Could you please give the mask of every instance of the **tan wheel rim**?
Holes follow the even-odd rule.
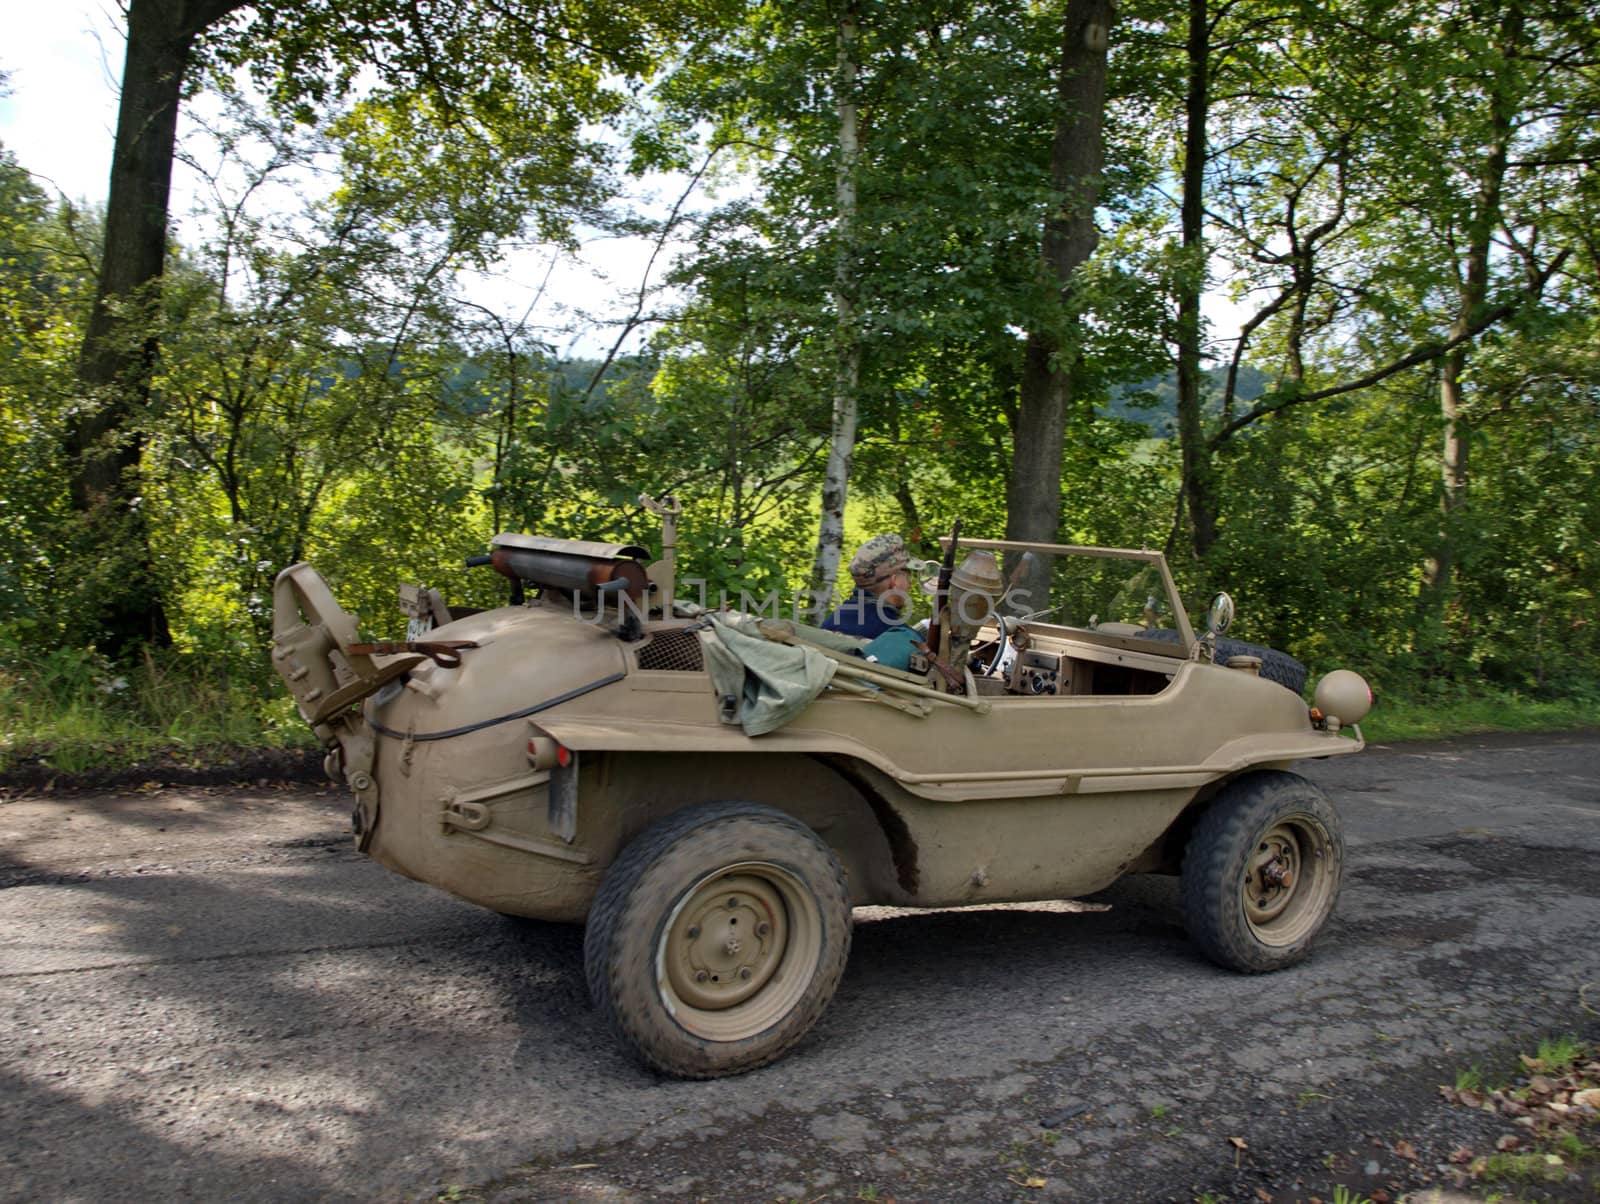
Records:
[[[755,1036],[782,1020],[802,998],[821,959],[822,921],[819,906],[799,879],[787,869],[770,863],[751,862],[725,867],[701,879],[682,896],[663,927],[656,958],[657,985],[664,1005],[682,1027],[703,1039],[728,1043]]]
[[[1310,814],[1287,816],[1259,835],[1247,856],[1241,886],[1241,901],[1245,917],[1254,936],[1268,946],[1291,946],[1314,932],[1325,917],[1337,882],[1337,854],[1325,826]]]

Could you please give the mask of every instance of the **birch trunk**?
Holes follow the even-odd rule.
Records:
[[[836,255],[833,297],[836,313],[836,354],[829,450],[826,464],[818,538],[810,584],[813,593],[832,594],[843,547],[845,506],[857,429],[861,349],[856,320],[857,288],[854,247],[857,202],[856,169],[859,156],[856,89],[858,73],[858,21],[854,0],[842,6],[838,23],[835,89],[839,133],[836,181]]]

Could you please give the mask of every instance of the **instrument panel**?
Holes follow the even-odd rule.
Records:
[[[1015,665],[1011,692],[1027,696],[1057,695],[1063,692],[1061,680],[1061,657],[1055,654],[1030,649],[1021,653]]]

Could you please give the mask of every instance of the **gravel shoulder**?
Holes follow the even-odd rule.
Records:
[[[843,988],[816,1031],[791,1057],[761,1072],[708,1084],[661,1080],[641,1070],[598,1028],[583,989],[580,930],[502,920],[384,871],[349,850],[344,796],[303,786],[0,795],[0,1197],[63,1200],[378,1198],[832,1200],[1331,1199],[1334,1184],[1398,1196],[1450,1181],[1451,1152],[1493,1143],[1496,1120],[1440,1101],[1436,1088],[1465,1066],[1505,1064],[1543,1035],[1600,1036],[1578,993],[1600,968],[1600,732],[1399,745],[1300,768],[1329,789],[1349,827],[1350,871],[1338,914],[1309,963],[1260,979],[1218,971],[1192,952],[1178,924],[1170,879],[1128,879],[1086,908],[1053,904],[924,913],[863,910]],[[1596,1199],[1583,1181],[1538,1189],[1561,1199]]]

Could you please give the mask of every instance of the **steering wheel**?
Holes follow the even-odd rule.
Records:
[[[996,610],[993,615],[998,625],[998,638],[979,647],[969,658],[968,665],[981,665],[981,670],[976,671],[979,676],[994,676],[1003,662],[1008,642],[1008,636],[1005,618]]]

